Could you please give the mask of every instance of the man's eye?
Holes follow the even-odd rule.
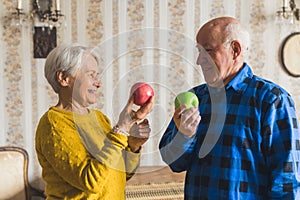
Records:
[[[204,49],[208,52],[212,51],[212,49]]]

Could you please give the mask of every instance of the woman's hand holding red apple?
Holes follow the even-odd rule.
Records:
[[[132,107],[134,103],[134,94],[131,94],[131,95],[126,105],[122,111],[119,116],[119,120],[117,124],[120,129],[125,131],[128,132],[132,125],[137,122],[144,119],[152,110],[152,109],[154,102],[154,98],[152,95],[146,103],[141,106],[140,107],[138,110],[134,111],[132,108]]]
[[[153,89],[148,84],[142,84],[138,83],[140,84],[135,84],[130,93],[130,97],[126,105],[122,111],[119,116],[119,120],[117,124],[119,129],[128,133],[129,131],[128,141],[128,145],[132,152],[137,152],[146,141],[148,140],[151,129],[148,120],[144,118],[151,112],[154,102],[154,94]],[[134,111],[132,108],[134,103],[140,106],[138,110]]]

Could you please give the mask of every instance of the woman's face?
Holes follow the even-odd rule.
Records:
[[[97,97],[97,90],[101,87],[101,83],[99,79],[99,72],[97,62],[94,57],[86,53],[83,57],[81,67],[75,72],[73,88],[72,97],[73,102],[75,102],[84,107],[86,107],[92,104],[96,103]]]

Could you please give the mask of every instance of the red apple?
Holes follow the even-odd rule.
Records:
[[[154,91],[152,87],[148,84],[144,82],[136,82],[131,88],[130,94],[133,94],[134,96],[134,104],[141,106],[143,106],[150,98],[150,97],[154,96]]]

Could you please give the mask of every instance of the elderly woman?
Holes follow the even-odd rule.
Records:
[[[153,97],[144,105],[136,111],[132,110],[133,100],[133,95],[130,96],[128,102],[119,116],[117,124],[111,128],[110,120],[100,111],[87,108],[96,102],[97,90],[101,87],[101,83],[99,79],[98,58],[96,54],[91,49],[75,44],[56,47],[51,51],[47,58],[45,65],[45,76],[52,88],[58,95],[58,103],[47,111],[41,118],[36,131],[36,150],[39,161],[42,167],[42,176],[46,183],[46,191],[47,199],[110,199],[125,199],[125,189],[126,181],[133,175],[139,164],[140,152],[141,146],[147,141],[150,131],[149,123],[145,117],[150,113],[153,103]]]

